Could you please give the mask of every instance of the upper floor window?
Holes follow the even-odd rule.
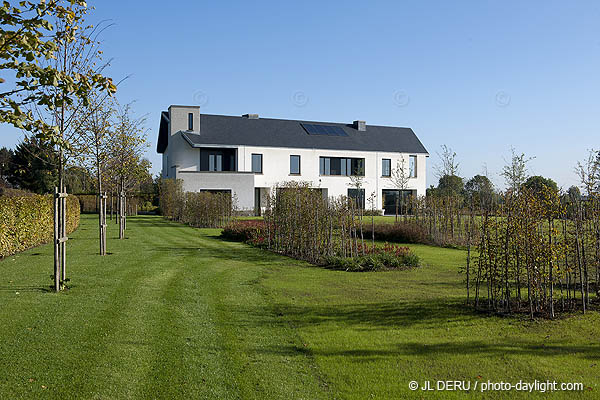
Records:
[[[385,177],[390,177],[391,175],[391,159],[382,159],[382,176]]]
[[[290,174],[295,175],[300,175],[301,171],[300,164],[301,158],[300,160],[300,155],[290,155]]]
[[[193,113],[188,113],[188,130],[192,131],[193,129]]]
[[[412,178],[416,178],[417,176],[417,157],[416,155],[413,155],[409,156],[409,177]]]
[[[263,171],[263,155],[261,154],[252,154],[252,172],[258,173],[262,173]]]
[[[209,154],[209,171],[223,171],[223,167],[222,164],[223,158],[222,154]]]
[[[320,157],[320,175],[365,176],[364,158],[348,158],[326,157]]]

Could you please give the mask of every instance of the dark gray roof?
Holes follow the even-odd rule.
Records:
[[[219,145],[239,145],[302,148],[310,148],[340,150],[379,151],[414,153],[428,153],[411,128],[405,128],[367,125],[365,131],[359,131],[350,124],[263,118],[251,119],[243,117],[201,114],[200,119],[200,134],[181,132],[193,147],[199,147],[204,144]],[[349,136],[308,135],[300,123],[309,123],[341,127]]]

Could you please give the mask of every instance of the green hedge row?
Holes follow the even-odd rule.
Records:
[[[53,240],[53,195],[33,195],[16,197],[0,196],[0,259]],[[80,212],[79,200],[74,196],[67,196],[67,233],[73,232],[79,226]]]

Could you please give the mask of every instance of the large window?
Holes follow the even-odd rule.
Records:
[[[262,173],[263,171],[263,155],[261,154],[252,154],[252,172],[258,173]]]
[[[348,158],[326,157],[320,157],[320,175],[324,175],[361,176],[365,176],[364,159],[362,158]]]
[[[358,208],[363,209],[365,208],[365,189],[348,189],[348,198],[353,200]]]
[[[413,155],[409,156],[409,177],[412,178],[416,178],[417,176],[417,157],[416,155]]]
[[[301,168],[300,164],[301,158],[300,160],[300,155],[290,155],[290,174],[295,175],[300,175],[301,173]]]
[[[402,190],[402,191],[395,189],[382,189],[382,206],[384,210],[384,215],[395,215],[397,211],[398,215],[408,214],[412,214],[411,199],[415,192],[411,190]]]
[[[188,130],[191,131],[193,130],[193,113],[188,113]]]
[[[383,159],[382,162],[382,176],[385,177],[390,177],[391,175],[391,159]]]

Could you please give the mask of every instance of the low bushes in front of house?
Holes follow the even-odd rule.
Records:
[[[251,244],[254,242],[258,243],[259,239],[266,235],[266,229],[267,227],[265,222],[261,220],[237,220],[231,222],[222,229],[221,237],[228,240],[245,242]]]
[[[365,246],[359,248],[359,255],[354,257],[330,256],[324,257],[324,264],[330,268],[349,271],[375,271],[387,269],[407,269],[414,268],[419,266],[419,258],[408,247],[389,244],[385,243],[383,247],[377,247]]]
[[[382,223],[373,225],[365,224],[364,229],[365,238],[371,239],[374,231],[376,241],[377,240],[398,243],[425,244],[431,245],[432,242],[426,227],[411,221],[404,221],[391,224]]]
[[[407,247],[386,243],[382,246],[374,246],[367,244],[358,243],[356,249],[356,255],[352,256],[334,255],[324,255],[317,264],[333,269],[348,271],[376,271],[390,269],[407,269],[419,266],[419,258]],[[257,220],[243,220],[230,222],[222,231],[221,237],[227,240],[240,241],[258,247],[269,248],[269,233],[267,224],[263,221]]]

